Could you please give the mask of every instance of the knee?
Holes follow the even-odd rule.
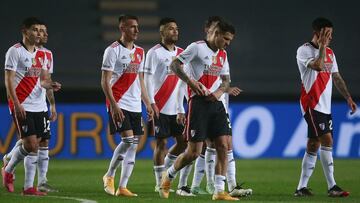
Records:
[[[39,143],[39,147],[48,147],[49,145],[49,140],[47,139],[41,139]]]
[[[23,145],[25,150],[30,153],[31,152],[37,153],[39,145],[38,144],[36,141],[26,141],[28,142],[24,142]]]
[[[188,158],[192,160],[194,160],[198,157],[200,156],[201,152],[202,151],[196,151],[198,150],[194,151],[187,151]]]
[[[307,144],[307,151],[310,152],[316,153],[318,150],[320,146],[320,142],[319,140],[311,139],[310,139]]]
[[[165,150],[167,142],[165,139],[157,139],[156,142],[156,148],[159,150]]]
[[[321,145],[327,147],[332,147],[333,145],[333,140],[331,134],[328,134],[324,135],[321,139]]]
[[[228,151],[228,147],[227,143],[220,143],[216,144],[216,151],[222,153],[227,153]]]

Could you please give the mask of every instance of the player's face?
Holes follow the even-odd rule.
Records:
[[[234,35],[229,32],[222,33],[217,31],[216,30],[215,37],[215,44],[218,49],[224,49],[228,46],[229,46],[234,37]]]
[[[47,29],[45,25],[40,25],[40,44],[44,45],[45,44],[46,44],[48,40],[48,36]]]
[[[178,40],[178,36],[179,34],[177,24],[173,22],[169,22],[171,23],[166,24],[163,31],[163,35],[165,39],[165,41],[172,43],[176,43]]]
[[[32,44],[36,44],[40,42],[40,25],[38,24],[34,24],[36,25],[32,25],[29,29],[25,29],[23,32],[26,39],[27,40]]]
[[[122,25],[121,26],[121,30],[123,33],[126,39],[127,39],[131,41],[135,41],[137,39],[139,31],[138,27],[138,23],[137,21],[133,19],[129,19]]]

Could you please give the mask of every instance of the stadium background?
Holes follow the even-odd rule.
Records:
[[[47,47],[54,52],[55,64],[54,79],[63,83],[63,89],[55,95],[60,119],[51,126],[54,137],[51,142],[52,153],[57,158],[70,159],[74,158],[81,159],[107,158],[111,156],[112,149],[119,140],[106,136],[107,124],[103,94],[100,87],[100,69],[104,48],[119,36],[117,29],[117,17],[122,13],[131,13],[140,17],[140,34],[137,44],[147,49],[159,41],[157,26],[158,21],[161,17],[170,16],[177,19],[180,30],[180,39],[178,45],[185,48],[189,43],[203,38],[203,23],[209,15],[220,15],[232,22],[236,26],[237,35],[228,50],[233,84],[242,88],[245,92],[236,98],[231,98],[231,115],[234,133],[234,147],[237,158],[281,158],[302,157],[306,137],[306,127],[303,122],[298,104],[300,88],[300,80],[295,57],[297,47],[311,39],[311,22],[315,17],[324,16],[332,20],[335,27],[332,48],[334,49],[341,72],[355,100],[359,101],[360,95],[359,69],[360,65],[357,50],[360,44],[359,2],[355,1],[296,1],[277,0],[273,1],[250,0],[236,1],[227,0],[219,1],[199,1],[183,0],[177,3],[165,0],[129,0],[125,1],[105,0],[49,1],[45,0],[29,1],[14,0],[0,2],[1,35],[0,40],[0,55],[5,56],[7,49],[21,39],[19,28],[22,20],[28,16],[37,16],[48,23],[49,41]],[[339,94],[335,89],[333,105],[335,138],[334,155],[337,157],[360,158],[360,113],[350,117],[346,105]],[[0,154],[4,153],[15,143],[14,129],[7,109],[4,83],[0,82],[0,109],[1,120],[0,133]],[[152,137],[145,137],[139,154],[140,158],[152,158]],[[4,74],[0,74],[0,81],[4,81]]]

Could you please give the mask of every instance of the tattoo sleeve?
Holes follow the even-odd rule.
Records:
[[[338,90],[342,95],[345,99],[347,99],[351,96],[343,79],[341,75],[339,75],[341,74],[337,72],[332,74],[334,84]]]
[[[319,54],[317,58],[313,61],[309,63],[310,68],[315,69],[313,70],[321,71],[323,69],[324,65],[325,55],[326,51],[326,47],[324,46],[320,46],[319,50]]]
[[[187,83],[191,80],[190,79],[184,71],[181,65],[181,61],[177,59],[175,59],[175,61],[174,59],[170,65],[170,69],[182,80]]]
[[[48,89],[50,90],[46,90],[46,95],[49,102],[51,106],[54,106],[55,104],[55,99],[54,94],[52,89]]]
[[[230,79],[229,75],[221,75],[222,82],[219,88],[221,90],[224,92],[228,92],[230,85]]]

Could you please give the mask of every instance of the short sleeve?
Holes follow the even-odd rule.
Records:
[[[333,54],[333,66],[331,70],[332,73],[339,72],[338,67],[337,61],[334,52]]]
[[[226,57],[224,63],[223,68],[221,70],[220,75],[229,75],[230,74],[230,70],[229,66],[228,57]]]
[[[190,62],[193,58],[195,58],[198,53],[197,43],[193,43],[191,44],[179,55],[178,56],[177,58],[184,64],[186,64]]]
[[[144,66],[146,59],[145,55],[145,51],[143,49],[142,51],[142,58],[143,56],[141,63],[140,62],[139,72],[144,72]]]
[[[7,52],[5,58],[5,70],[7,70],[16,71],[17,69],[18,64],[19,60],[19,54],[16,49],[15,47],[11,47]]]
[[[152,49],[151,49],[147,52],[146,59],[144,69],[144,71],[145,73],[154,74],[156,70],[156,68],[158,64],[158,58],[155,51]]]
[[[48,62],[47,67],[49,71],[50,74],[54,73],[53,72],[53,63],[54,65],[53,53],[51,52],[47,52],[46,55],[48,59],[47,58]]]
[[[302,46],[297,50],[297,54],[296,57],[299,63],[303,65],[304,67],[308,67],[309,63],[314,60],[314,54],[312,54],[311,49],[307,46]]]
[[[114,70],[115,65],[117,57],[117,56],[114,49],[110,47],[108,47],[105,51],[103,56],[103,60],[101,70],[112,71]]]

